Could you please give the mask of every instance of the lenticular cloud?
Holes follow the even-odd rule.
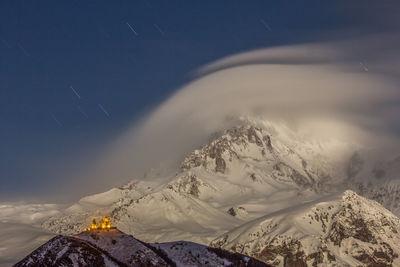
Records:
[[[393,71],[384,64],[388,60],[397,62],[395,57],[384,53],[374,54],[371,50],[377,49],[376,41],[373,47],[363,47],[361,40],[347,43],[313,44],[262,49],[228,57],[205,66],[197,72],[198,78],[183,87],[120,137],[109,145],[105,152],[106,157],[100,160],[94,172],[97,178],[120,177],[127,179],[134,177],[141,177],[145,171],[163,164],[172,167],[189,151],[205,142],[212,134],[238,122],[237,119],[244,116],[283,121],[295,127],[304,127],[319,124],[317,133],[332,135],[350,141],[362,142],[377,146],[395,140],[393,125],[398,124],[396,113],[400,102],[399,83],[394,77]],[[359,48],[354,54],[350,48],[357,44]]]

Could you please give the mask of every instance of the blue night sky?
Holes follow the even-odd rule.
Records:
[[[258,48],[323,40],[343,39],[366,33],[375,33],[387,31],[392,27],[391,21],[383,18],[396,17],[391,2],[347,1],[162,1],[148,0],[126,1],[43,1],[1,0],[0,5],[0,199],[37,198],[44,194],[57,196],[58,174],[81,168],[84,161],[95,153],[101,143],[121,132],[191,79],[196,69],[219,58],[240,52]]]

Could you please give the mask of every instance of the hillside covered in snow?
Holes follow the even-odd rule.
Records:
[[[400,250],[399,242],[400,238],[400,219],[376,202],[362,197],[351,191],[347,191],[340,195],[334,196],[315,202],[308,203],[292,208],[282,210],[251,221],[237,228],[232,230],[216,239],[210,244],[214,246],[250,255],[275,266],[316,266],[320,264],[331,266],[398,266],[400,262],[399,256]]]

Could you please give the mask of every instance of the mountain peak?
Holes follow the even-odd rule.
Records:
[[[260,155],[253,155],[258,157],[264,155],[269,151],[273,150],[270,135],[261,128],[256,127],[252,125],[246,125],[244,126],[238,126],[227,130],[220,136],[198,150],[196,150],[189,154],[184,160],[181,165],[182,170],[189,170],[189,169],[201,166],[205,168],[211,169],[216,172],[225,173],[227,165],[227,161],[231,161],[239,158],[244,155],[245,151],[253,143],[259,150],[253,152]]]

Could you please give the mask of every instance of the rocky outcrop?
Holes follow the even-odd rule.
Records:
[[[198,179],[196,175],[194,174],[190,174],[190,173],[177,181],[175,181],[167,185],[167,188],[175,191],[178,192],[189,194],[196,197],[199,197],[200,192],[199,187],[203,185],[204,185],[204,183]]]
[[[315,185],[315,181],[311,177],[307,177],[295,169],[282,162],[279,162],[273,166],[273,174],[278,180],[281,179],[286,179],[288,178],[296,184],[303,188],[311,188]]]
[[[247,210],[243,207],[239,206],[240,207],[232,207],[227,210],[227,213],[232,216],[235,217],[241,218],[246,217],[247,213],[248,214]]]

